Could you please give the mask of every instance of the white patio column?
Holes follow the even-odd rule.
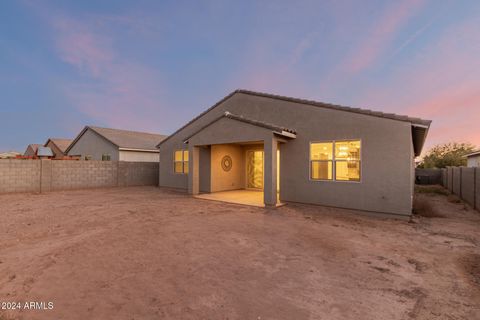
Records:
[[[199,147],[193,146],[194,145],[189,145],[189,162],[188,185],[188,193],[194,195],[200,194],[199,193]]]
[[[276,206],[277,200],[277,157],[278,141],[273,135],[272,138],[264,141],[264,202],[266,206]]]

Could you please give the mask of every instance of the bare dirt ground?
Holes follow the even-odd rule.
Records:
[[[449,202],[445,195],[421,194],[420,198],[430,203],[443,217],[416,217],[413,222],[356,215],[353,211],[291,204],[277,209],[265,209],[193,199],[185,195],[152,187],[139,187],[32,194],[0,195],[0,301],[21,302],[35,301],[54,302],[53,310],[0,311],[0,319],[316,319],[480,319],[480,214],[460,204]]]

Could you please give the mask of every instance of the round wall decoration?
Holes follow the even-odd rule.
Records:
[[[221,165],[224,171],[230,171],[232,167],[232,158],[228,155],[227,155],[223,157],[221,161]]]

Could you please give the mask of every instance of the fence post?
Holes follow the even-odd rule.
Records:
[[[474,209],[480,209],[480,208],[477,207],[477,172],[478,168],[474,168],[473,179],[474,183],[473,188],[474,195],[473,204]]]

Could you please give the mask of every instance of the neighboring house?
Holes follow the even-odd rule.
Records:
[[[466,155],[467,159],[467,167],[480,167],[480,150],[477,151],[470,154]]]
[[[24,156],[28,157],[32,157],[36,156],[38,148],[39,147],[43,145],[39,144],[29,144],[27,147],[26,151],[24,152]]]
[[[62,158],[67,155],[66,154],[66,150],[73,140],[69,139],[51,138],[50,137],[44,145],[45,147],[49,147],[52,151],[54,156],[54,158]]]
[[[14,151],[10,151],[8,152],[4,152],[0,153],[0,159],[13,159],[17,157],[17,156],[21,156],[21,153]]]
[[[141,162],[159,162],[159,152],[155,145],[166,137],[165,135],[156,134],[123,130],[90,126],[86,126],[68,147],[66,153],[70,156],[80,156],[82,160],[130,161]]]
[[[53,152],[49,147],[39,146],[36,153],[36,158],[43,159],[51,159],[54,157],[54,153]]]
[[[265,206],[277,205],[277,191],[280,201],[305,203],[403,215],[411,215],[414,184],[414,158],[421,153],[431,121],[397,115],[243,90],[238,89],[189,122],[159,144],[160,156],[159,185],[163,187],[179,188],[195,194],[241,189],[262,190]]]

